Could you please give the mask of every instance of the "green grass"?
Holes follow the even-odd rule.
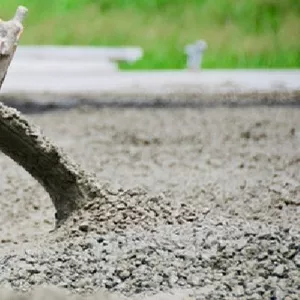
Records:
[[[142,47],[145,52],[143,59],[132,65],[122,64],[122,68],[139,69],[148,69],[183,68],[185,64],[185,57],[183,50],[185,45],[198,39],[203,39],[207,41],[209,47],[205,54],[203,64],[203,68],[300,68],[300,0],[294,0],[53,0],[49,1],[33,0],[0,0],[0,14],[3,19],[10,18],[19,4],[27,6],[30,10],[22,40],[22,44],[99,45],[137,45]]]

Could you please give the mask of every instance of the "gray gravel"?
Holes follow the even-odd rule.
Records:
[[[135,228],[119,234],[111,233],[104,235],[93,233],[68,240],[60,241],[43,249],[30,249],[16,255],[10,254],[3,257],[1,271],[1,284],[7,285],[15,289],[29,290],[33,286],[46,283],[80,293],[89,293],[99,288],[104,288],[130,296],[145,292],[152,293],[177,288],[189,288],[201,299],[215,299],[248,297],[252,299],[256,297],[270,298],[274,295],[280,299],[288,295],[294,299],[299,295],[300,281],[298,260],[300,234],[285,228],[271,228],[259,222],[247,224],[242,220],[234,221],[215,217],[196,223],[181,226],[167,225],[157,227],[151,232]]]
[[[39,286],[55,286],[70,293],[101,298],[106,296],[93,294],[100,289],[116,295],[139,299],[156,294],[173,299],[182,292],[182,299],[300,299],[300,226],[298,221],[300,204],[300,133],[300,109],[260,107],[244,109],[232,109],[218,108],[202,110],[181,109],[177,110],[163,110],[107,109],[95,111],[84,109],[30,117],[42,126],[45,132],[86,168],[96,173],[102,186],[103,197],[95,199],[73,215],[58,231],[49,233],[53,225],[53,209],[47,196],[37,183],[6,157],[0,156],[1,173],[0,206],[4,215],[0,232],[1,243],[0,258],[0,287],[29,292]]]

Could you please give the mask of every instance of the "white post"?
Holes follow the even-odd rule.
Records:
[[[202,40],[198,40],[193,44],[187,45],[185,48],[185,53],[187,56],[187,69],[195,71],[201,69],[202,59],[204,51],[207,49],[207,44],[206,42]]]

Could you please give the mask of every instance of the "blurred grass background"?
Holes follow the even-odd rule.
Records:
[[[145,52],[143,59],[132,65],[123,64],[122,68],[141,69],[171,69],[184,68],[186,59],[184,52],[184,46],[198,39],[205,39],[209,47],[204,56],[203,68],[300,68],[300,0],[52,0],[48,1],[34,0],[0,0],[0,14],[3,19],[10,19],[18,5],[26,5],[30,10],[21,44],[101,45],[116,46],[126,45],[130,46],[134,45],[141,46]]]

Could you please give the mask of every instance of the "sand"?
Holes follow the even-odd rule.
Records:
[[[63,227],[54,232],[54,208],[48,195],[32,177],[7,157],[0,152],[0,210],[0,290],[11,289],[22,292],[30,292],[42,286],[55,286],[67,293],[93,299],[105,299],[112,295],[137,299],[154,296],[158,299],[165,297],[183,299],[298,299],[300,291],[300,113],[299,107],[279,106],[272,107],[259,105],[247,107],[193,107],[98,108],[85,107],[68,110],[28,115],[29,119],[42,128],[43,132],[85,169],[96,174],[102,189],[102,198],[97,197],[70,218]],[[42,299],[39,290],[29,299]],[[14,297],[6,292],[0,298]],[[51,298],[51,292],[43,292]],[[59,299],[57,293],[52,299]]]

